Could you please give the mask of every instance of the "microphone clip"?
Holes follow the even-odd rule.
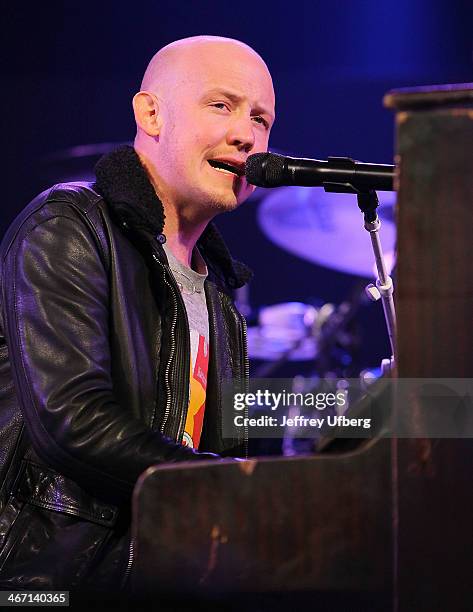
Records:
[[[329,156],[327,160],[330,167],[335,169],[335,172],[340,171],[341,175],[346,177],[347,174],[351,174],[354,178],[356,168],[355,161],[351,158],[347,157]],[[325,191],[331,193],[345,193],[358,194],[359,192],[351,182],[343,181],[336,181],[332,180],[321,183]]]

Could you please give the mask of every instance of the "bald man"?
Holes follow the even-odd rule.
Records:
[[[254,189],[246,182],[243,170],[248,154],[265,151],[274,117],[274,94],[269,70],[256,52],[236,40],[205,36],[178,41],[162,49],[151,60],[133,104],[137,127],[134,147],[123,147],[102,158],[96,168],[97,182],[55,185],[30,203],[9,228],[1,247],[0,374],[0,579],[1,589],[32,589],[105,590],[125,588],[133,565],[133,542],[130,535],[130,497],[138,476],[148,467],[159,463],[247,456],[247,440],[243,429],[230,438],[222,436],[222,380],[245,381],[248,375],[245,321],[232,303],[233,290],[247,282],[251,274],[243,264],[233,260],[211,220],[218,213],[236,209]]]

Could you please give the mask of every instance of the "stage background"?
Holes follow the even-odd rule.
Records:
[[[135,131],[130,99],[138,88],[146,64],[157,49],[178,38],[204,33],[238,38],[254,47],[265,58],[273,76],[277,97],[277,121],[272,132],[271,147],[289,154],[325,159],[328,155],[349,156],[368,162],[393,163],[393,115],[382,107],[383,93],[396,87],[472,81],[473,3],[469,0],[398,0],[394,2],[375,0],[284,2],[182,2],[163,0],[156,2],[60,2],[11,4],[2,8],[2,93],[3,171],[0,234],[22,208],[37,193],[64,178],[65,166],[58,162],[69,148],[84,145],[132,141]],[[285,252],[268,241],[257,224],[257,209],[264,195],[260,193],[237,211],[217,220],[235,256],[247,262],[256,272],[249,293],[254,316],[263,305],[292,301],[338,304],[352,294],[362,279],[313,264]],[[362,307],[356,322],[361,340],[358,358],[360,367],[373,367],[390,354],[380,303]]]

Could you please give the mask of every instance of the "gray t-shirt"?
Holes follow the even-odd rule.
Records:
[[[184,445],[198,449],[204,418],[209,357],[209,323],[204,284],[207,274],[206,265],[197,248],[194,249],[193,260],[198,261],[200,269],[205,269],[205,273],[201,274],[179,262],[170,249],[165,243],[163,246],[172,272],[181,292],[189,321],[191,354],[190,359],[190,381],[188,410],[183,441]]]

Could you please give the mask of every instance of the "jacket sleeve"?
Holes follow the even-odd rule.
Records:
[[[7,252],[2,268],[2,283],[6,336],[17,390],[26,426],[35,451],[42,460],[64,475],[73,479],[92,493],[116,500],[128,497],[139,475],[149,466],[162,462],[219,458],[211,453],[199,453],[175,443],[131,416],[114,395],[108,334],[109,315],[108,300],[109,288],[107,274],[97,243],[86,221],[65,206],[66,213],[38,221],[19,232]]]

